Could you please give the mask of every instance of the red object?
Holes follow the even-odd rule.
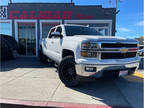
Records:
[[[103,105],[89,104],[79,104],[69,103],[57,102],[47,101],[49,102],[43,101],[27,101],[21,100],[7,99],[0,99],[0,103],[7,104],[12,104],[8,106],[10,106],[10,108],[17,108],[14,106],[19,105],[27,105],[24,107],[29,106],[36,106],[47,107],[51,107],[66,108],[131,108],[133,107],[125,106],[113,106]],[[16,107],[19,108],[23,108],[23,106],[18,106],[20,107]]]
[[[90,16],[79,13],[77,13],[76,16],[78,19],[93,19],[93,16]]]
[[[73,14],[73,12],[71,11],[62,11],[64,12],[58,11],[10,11],[9,15],[9,19],[72,19],[72,15],[76,15],[75,17],[79,19],[93,19],[93,16],[90,16],[79,13]]]
[[[27,11],[22,11],[22,13],[19,17],[19,19],[27,19],[28,17]]]
[[[18,17],[19,16],[15,16],[21,12],[19,11],[11,11],[9,15],[9,19],[17,19]]]
[[[53,16],[53,19],[60,19],[61,18],[60,13],[60,11],[56,11]]]
[[[64,11],[62,17],[62,19],[71,19],[72,15],[72,11]]]
[[[38,14],[37,18],[40,19],[51,19],[52,15],[52,12],[50,11],[39,11]]]
[[[36,11],[31,11],[30,14],[29,18],[32,19],[36,19],[35,14],[34,16],[35,12]]]
[[[129,48],[128,51],[135,52],[137,52],[138,48]]]

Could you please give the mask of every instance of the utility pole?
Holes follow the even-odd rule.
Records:
[[[110,0],[109,1],[109,7],[111,8],[112,1]]]
[[[117,0],[115,0],[115,3],[116,13],[117,15]],[[116,23],[118,22],[115,22],[115,34],[117,31],[117,26]],[[116,16],[115,17],[116,19]]]
[[[115,7],[117,11],[117,0],[115,0]]]
[[[71,0],[71,3],[73,3],[73,0]]]
[[[9,3],[12,3],[12,0],[9,0]]]

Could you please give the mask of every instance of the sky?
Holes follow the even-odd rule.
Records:
[[[140,36],[144,36],[144,8],[143,3],[144,5],[144,0],[118,0],[117,10],[120,10],[116,17],[116,36],[118,36],[130,38],[135,38]],[[111,7],[115,7],[115,0],[78,0],[74,0],[72,1],[76,4],[74,5],[101,5],[105,8]],[[12,0],[12,2],[59,2],[70,2],[70,0],[40,0]],[[0,0],[0,5],[7,5],[9,1],[10,0]],[[109,1],[110,1],[112,2],[110,3]]]

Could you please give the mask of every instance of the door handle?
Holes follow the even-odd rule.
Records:
[[[54,42],[51,42],[52,45]]]

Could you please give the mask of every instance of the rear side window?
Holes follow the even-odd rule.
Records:
[[[49,38],[53,38],[52,37],[51,33],[55,31],[55,28],[52,28],[49,34]]]

